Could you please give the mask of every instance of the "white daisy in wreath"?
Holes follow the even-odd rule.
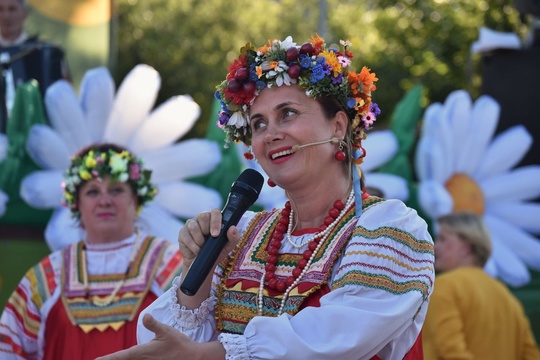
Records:
[[[433,219],[455,211],[471,211],[482,215],[489,230],[493,247],[492,255],[485,267],[489,274],[501,279],[511,286],[522,286],[530,281],[529,268],[540,271],[540,241],[533,234],[540,234],[540,204],[530,201],[540,196],[540,165],[532,165],[516,167],[532,145],[533,138],[523,125],[516,125],[494,136],[499,119],[500,105],[490,96],[482,96],[473,103],[467,91],[459,90],[450,94],[444,104],[432,104],[425,111],[422,134],[417,149],[415,166],[419,182],[419,202],[424,211]]]
[[[50,248],[54,250],[81,239],[82,230],[63,203],[62,187],[63,173],[70,163],[70,157],[82,148],[95,143],[113,143],[126,147],[143,160],[144,167],[152,170],[152,181],[159,190],[153,202],[142,208],[138,224],[151,234],[175,241],[182,223],[181,218],[189,218],[204,210],[221,206],[222,200],[217,191],[184,180],[189,178],[207,174],[215,168],[221,159],[220,145],[213,141],[202,139],[192,139],[176,142],[190,130],[200,115],[200,108],[190,96],[175,96],[153,109],[161,81],[160,75],[150,66],[138,65],[125,77],[116,92],[114,82],[108,70],[102,67],[88,71],[82,80],[79,97],[68,82],[60,79],[48,88],[45,98],[45,104],[51,126],[35,124],[31,129],[27,143],[28,153],[43,170],[34,172],[25,177],[21,184],[21,197],[31,206],[42,209],[55,208],[45,232],[45,238]]]
[[[0,134],[0,163],[5,160],[7,156],[8,146],[8,139],[6,135],[4,134]],[[7,194],[0,189],[0,216],[1,216],[5,213],[6,209],[6,204],[9,198]]]

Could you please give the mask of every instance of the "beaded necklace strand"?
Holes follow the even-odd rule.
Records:
[[[275,288],[279,291],[284,291],[279,310],[278,316],[282,314],[287,299],[290,292],[300,281],[311,265],[316,255],[328,236],[345,215],[349,209],[354,203],[354,191],[351,191],[345,205],[339,200],[334,203],[334,207],[329,211],[329,216],[325,218],[325,223],[319,227],[322,230],[306,241],[302,242],[303,245],[299,246],[295,244],[292,246],[299,248],[308,244],[309,249],[305,251],[297,266],[293,271],[292,276],[288,277],[286,282],[277,281],[274,275],[279,248],[283,234],[273,235],[268,252],[267,264],[263,270],[259,285],[258,294],[258,315],[263,315],[263,295],[265,280],[268,281],[269,287]],[[293,243],[291,239],[293,215],[293,210],[287,202],[274,232],[279,232],[278,225],[282,228],[284,224],[282,219],[288,219],[287,231],[286,235],[288,243]],[[285,284],[286,288],[282,290]]]
[[[105,299],[100,299],[97,295],[92,298],[91,301],[93,304],[99,307],[104,307],[110,305],[118,292],[122,287],[127,279],[127,277],[132,266],[136,255],[140,238],[140,231],[137,227],[137,235],[130,258],[128,265],[125,272],[122,280],[117,283],[114,289],[110,295]],[[82,263],[83,279],[83,283],[87,299],[89,296],[89,289],[87,269],[86,260],[86,250],[84,247],[83,252],[81,259]]]

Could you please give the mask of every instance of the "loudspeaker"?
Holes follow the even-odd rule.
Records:
[[[519,124],[524,125],[534,138],[532,147],[518,166],[540,164],[540,47],[527,49],[499,52],[484,56],[482,60],[482,93],[493,97],[501,106],[501,113],[497,133],[501,132],[510,127]]]

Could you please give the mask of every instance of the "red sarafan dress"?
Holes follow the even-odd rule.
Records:
[[[88,360],[128,348],[136,344],[136,330],[139,313],[170,287],[172,279],[181,272],[181,256],[176,245],[164,239],[134,234],[130,238],[111,244],[86,244],[82,241],[52,253],[27,272],[8,300],[0,321],[0,359],[74,360]]]

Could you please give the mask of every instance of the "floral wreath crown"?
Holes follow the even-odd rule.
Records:
[[[64,181],[62,184],[64,192],[65,204],[71,211],[73,216],[78,219],[80,216],[77,200],[77,192],[79,188],[83,183],[92,179],[102,179],[109,175],[111,182],[117,182],[128,183],[134,191],[138,199],[138,206],[137,211],[140,211],[145,204],[152,200],[157,193],[157,188],[150,182],[151,170],[144,169],[142,160],[133,155],[126,150],[116,151],[112,149],[104,150],[94,147],[81,156],[76,156],[72,158],[70,167],[64,173]]]
[[[374,83],[378,78],[365,65],[359,73],[349,69],[353,55],[348,49],[351,42],[340,40],[341,49],[327,48],[324,39],[317,35],[299,47],[289,35],[284,41],[274,40],[256,50],[250,42],[240,49],[240,56],[231,63],[225,80],[218,85],[215,97],[220,101],[221,107],[217,123],[226,133],[225,148],[232,142],[242,142],[249,146],[251,141],[249,109],[258,94],[267,87],[296,84],[305,91],[307,96],[314,98],[325,97],[334,98],[347,113],[352,122],[351,127],[353,132],[352,141],[353,148],[360,149],[366,132],[372,125],[380,111],[376,103],[371,101],[371,93],[377,89]]]

